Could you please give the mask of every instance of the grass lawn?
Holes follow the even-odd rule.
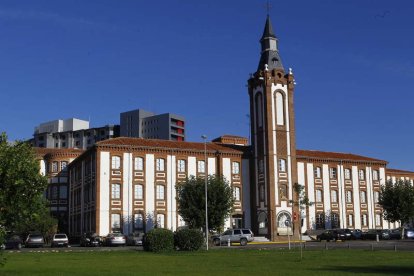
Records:
[[[6,265],[0,269],[0,275],[152,275],[157,274],[218,275],[257,275],[261,274],[270,275],[346,275],[353,274],[376,275],[414,275],[414,252],[408,252],[347,250],[311,251],[304,252],[304,259],[299,261],[299,252],[276,250],[247,249],[249,250],[226,249],[220,250],[201,251],[192,253],[186,252],[176,252],[168,254],[156,254],[138,251],[84,252],[34,253],[6,253],[7,261]]]

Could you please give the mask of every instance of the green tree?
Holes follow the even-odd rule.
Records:
[[[190,228],[205,228],[205,178],[200,178],[190,177],[185,182],[177,183],[176,187],[178,207],[178,212]],[[207,197],[208,211],[208,223],[209,229],[220,231],[224,225],[224,220],[230,216],[232,212],[234,203],[233,192],[231,187],[224,177],[210,175],[207,179],[207,187],[208,193]]]
[[[384,220],[385,219],[391,222],[399,222],[403,226],[411,220],[409,219],[414,217],[414,189],[409,180],[402,180],[400,179],[394,183],[389,179],[381,188],[379,203],[383,209]]]
[[[22,233],[32,230],[41,230],[33,228],[42,223],[39,221],[49,220],[46,205],[43,194],[47,186],[47,178],[39,174],[40,170],[39,164],[35,157],[35,153],[29,144],[21,141],[11,143],[7,141],[7,137],[5,133],[0,134],[0,225],[4,226],[8,231],[14,231]]]

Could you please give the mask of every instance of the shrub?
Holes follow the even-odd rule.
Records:
[[[145,235],[144,244],[144,250],[154,252],[164,252],[173,251],[174,249],[174,236],[173,232],[167,229],[157,228],[150,231]]]
[[[174,234],[174,238],[175,246],[180,249],[178,250],[190,251],[194,251],[200,249],[204,242],[203,234],[200,230],[196,229],[183,229],[178,231]]]

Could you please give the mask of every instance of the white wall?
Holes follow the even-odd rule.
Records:
[[[151,217],[153,221],[152,222],[152,223],[147,222],[146,225],[146,230],[148,231],[153,228],[154,224],[155,224],[156,218],[154,217],[155,213],[155,209],[154,186],[154,180],[155,182],[154,175],[155,171],[154,164],[154,155],[152,154],[146,154],[145,165],[145,172],[146,170],[145,177],[145,193],[146,211],[146,215]]]
[[[248,228],[252,228],[251,219],[251,212],[250,195],[251,197],[250,190],[250,160],[248,159],[243,159],[241,164],[242,170],[242,192],[243,194],[242,199],[244,218],[244,227]]]

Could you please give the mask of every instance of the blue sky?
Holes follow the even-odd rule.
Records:
[[[255,71],[259,60],[260,46],[259,42],[266,18],[265,1],[217,1],[171,0],[167,1],[109,0],[36,1],[2,0],[0,4],[0,88],[1,94],[0,131],[6,131],[11,140],[30,138],[36,125],[49,120],[71,118],[90,119],[93,127],[119,123],[119,112],[140,108],[160,113],[170,112],[186,116],[187,141],[202,141],[200,135],[205,134],[211,139],[226,134],[248,136],[248,97],[246,85],[249,74]],[[280,53],[285,69],[292,67],[296,78],[295,103],[298,148],[355,153],[389,161],[389,167],[414,171],[413,119],[414,115],[414,34],[414,2],[406,0],[387,1],[359,0],[335,1],[321,0],[307,1],[292,0],[288,1],[272,1],[271,19],[280,44]]]

